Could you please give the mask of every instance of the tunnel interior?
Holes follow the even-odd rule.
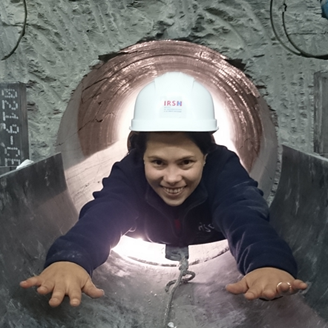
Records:
[[[194,77],[209,89],[214,100],[216,117],[218,121],[219,129],[214,135],[217,143],[225,145],[238,154],[244,166],[250,175],[257,180],[266,197],[270,192],[276,171],[277,151],[277,138],[268,107],[256,88],[243,72],[228,63],[224,56],[206,47],[188,42],[167,40],[146,42],[134,45],[104,58],[110,58],[106,61],[100,61],[82,80],[73,94],[64,114],[58,131],[57,150],[62,153],[69,189],[78,209],[82,204],[76,198],[77,191],[72,189],[70,181],[75,181],[70,172],[77,172],[80,164],[86,161],[93,161],[93,171],[102,173],[96,178],[107,176],[109,172],[108,166],[104,167],[105,160],[113,161],[120,160],[127,152],[126,142],[133,113],[133,105],[138,92],[155,77],[170,71],[181,71]],[[97,167],[94,157],[99,162]]]
[[[127,152],[126,142],[135,98],[139,90],[155,77],[168,71],[181,71],[193,76],[211,90],[220,129],[215,135],[216,141],[237,152],[243,164],[253,178],[257,180],[266,197],[270,194],[277,167],[277,138],[268,108],[256,88],[243,72],[228,63],[225,57],[208,48],[183,41],[158,41],[137,44],[105,57],[82,80],[72,95],[58,132],[57,151],[62,153],[0,177],[0,213],[4,218],[0,246],[3,256],[0,256],[0,277],[2,281],[0,305],[0,327],[17,327],[161,327],[168,296],[164,289],[166,283],[178,275],[177,263],[164,259],[163,246],[122,237],[121,249],[114,250],[108,260],[94,272],[93,281],[105,291],[105,296],[95,301],[84,295],[80,308],[70,308],[67,299],[57,309],[50,309],[44,297],[33,290],[24,291],[19,287],[18,282],[41,271],[48,248],[55,239],[64,233],[76,222],[80,208],[92,197],[92,192],[100,189],[102,177],[108,176],[113,163],[120,160]],[[250,303],[241,295],[237,296],[227,293],[224,286],[241,278],[232,255],[228,251],[226,241],[190,246],[190,267],[197,274],[193,282],[181,287],[174,299],[170,314],[174,327],[269,327],[286,327],[290,328],[327,327],[326,295],[321,293],[321,283],[301,294],[271,302],[256,300]],[[290,244],[300,265],[301,279],[324,282],[326,268],[326,224],[320,219],[326,216],[326,199],[320,189],[328,186],[328,162],[287,148],[282,167],[284,174],[271,207],[274,225]],[[309,225],[308,216],[318,210],[316,229]],[[302,256],[310,249],[315,235],[319,236],[310,258]],[[309,192],[316,195],[311,202],[306,201]],[[308,181],[302,182],[310,170]]]
[[[224,56],[206,47],[189,42],[188,41],[154,41],[137,44],[109,56],[101,56],[109,60],[98,63],[82,81],[72,96],[61,122],[58,134],[57,150],[62,153],[68,188],[75,205],[78,211],[92,196],[92,192],[100,189],[102,177],[108,176],[113,163],[120,160],[127,152],[127,138],[133,113],[134,102],[139,91],[154,78],[169,71],[180,71],[192,76],[210,90],[215,104],[215,114],[218,121],[219,129],[214,135],[216,142],[226,146],[238,154],[244,167],[257,182],[267,198],[270,193],[276,172],[277,150],[277,139],[268,108],[256,88],[242,71],[228,63]],[[157,256],[164,252],[163,246],[142,245],[125,236],[125,241],[120,243],[118,249],[122,255],[126,250],[137,249],[139,255],[129,255],[144,261],[167,263],[163,256]],[[204,260],[218,255],[228,246],[225,242],[218,242],[214,252],[212,246],[192,246],[192,261]]]

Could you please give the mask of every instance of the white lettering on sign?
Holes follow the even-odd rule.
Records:
[[[4,112],[3,113],[3,121],[7,121],[5,120],[10,119],[18,120],[20,118],[14,113],[13,113],[10,115],[9,115]]]
[[[21,160],[19,159],[5,158],[5,163],[4,163],[5,165],[3,166],[14,166],[14,167],[19,165],[21,164]]]
[[[2,100],[2,108],[5,110],[17,110],[18,108],[18,104],[17,102],[13,100],[13,101]]]
[[[8,127],[10,128],[6,128],[6,131],[10,134],[16,134],[20,132],[18,131],[20,131],[18,126],[16,125],[18,124],[13,124]]]
[[[16,90],[14,89],[6,88],[1,91],[1,93],[3,97],[8,99],[13,98],[15,99],[18,98],[18,94]]]
[[[22,146],[21,137],[20,133],[21,131],[20,127],[21,123],[19,115],[20,115],[19,107],[20,101],[20,96],[17,90],[12,87],[5,88],[1,89],[0,98],[0,130],[1,136],[0,155],[0,165],[9,166],[17,166],[21,164],[21,157],[22,153],[20,147]]]

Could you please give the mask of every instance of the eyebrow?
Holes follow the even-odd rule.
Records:
[[[145,156],[149,159],[164,159],[161,156],[157,155],[152,155],[148,156]],[[191,159],[195,159],[195,156],[193,155],[188,155],[190,156],[185,156],[181,158],[177,159],[180,161],[181,160]]]
[[[186,156],[178,160],[192,159],[195,159],[196,156],[192,155],[188,156]]]
[[[160,156],[156,155],[152,155],[148,156],[145,156],[150,159],[155,158],[162,158]]]

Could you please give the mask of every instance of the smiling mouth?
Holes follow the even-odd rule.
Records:
[[[176,195],[181,193],[185,187],[176,188],[172,188],[162,187],[165,192],[170,195]]]

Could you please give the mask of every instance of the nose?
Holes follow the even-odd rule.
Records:
[[[177,166],[168,166],[165,170],[164,174],[163,179],[167,184],[174,185],[180,182],[182,178],[180,170]]]

